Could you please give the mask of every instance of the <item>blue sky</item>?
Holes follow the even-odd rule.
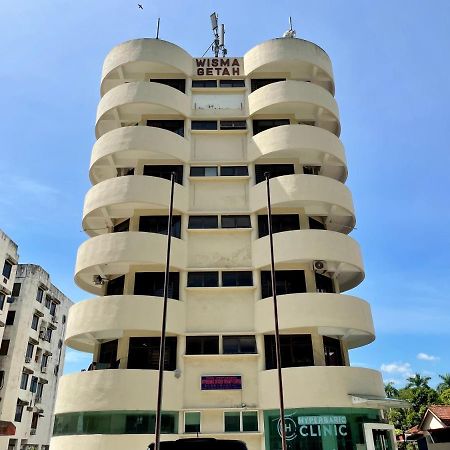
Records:
[[[157,17],[161,17],[161,37],[182,46],[194,56],[202,55],[212,40],[208,15],[215,10],[226,25],[229,56],[240,56],[259,42],[281,35],[288,27],[288,15],[292,16],[298,37],[313,41],[325,49],[333,61],[336,84],[336,97],[339,104],[343,131],[341,137],[346,149],[350,173],[348,183],[353,192],[358,222],[353,236],[361,243],[366,267],[366,280],[353,293],[371,302],[378,339],[370,345],[350,352],[352,364],[382,369],[385,378],[401,384],[408,374],[418,371],[436,380],[436,374],[450,371],[450,286],[449,263],[450,248],[449,175],[450,40],[448,30],[450,7],[448,0],[404,0],[371,2],[324,0],[320,2],[292,1],[209,1],[139,0],[145,10],[137,9],[137,1],[107,0],[23,0],[19,2],[3,2],[0,18],[1,144],[0,176],[3,180],[3,194],[0,198],[0,225],[20,246],[21,262],[39,263],[51,274],[53,282],[77,302],[89,296],[75,286],[72,277],[77,246],[85,239],[80,226],[83,198],[89,187],[88,166],[94,135],[94,123],[102,62],[108,51],[120,42],[134,38],[154,36]],[[75,371],[88,364],[89,356],[68,351],[66,372]]]

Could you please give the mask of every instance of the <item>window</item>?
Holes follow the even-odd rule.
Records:
[[[333,293],[335,292],[333,280],[329,276],[315,272],[315,274],[316,288],[317,292],[328,293]]]
[[[51,304],[51,297],[48,293],[45,298],[45,307],[49,309]]]
[[[23,411],[24,405],[18,400],[16,407],[16,409],[14,421],[19,422],[21,422],[22,418]]]
[[[221,228],[251,228],[251,225],[250,216],[246,215],[230,215],[228,216],[221,216]]]
[[[323,341],[325,357],[325,361],[327,366],[344,366],[341,344],[341,340],[337,339],[325,336],[324,335]]]
[[[106,290],[106,296],[115,295],[123,295],[124,291],[125,277],[125,275],[122,275],[107,281]]]
[[[304,272],[303,270],[277,270],[275,275],[276,281],[276,295],[282,295],[294,293],[301,293],[306,292],[306,284]],[[271,275],[271,271],[261,271],[261,284],[262,298],[272,297]]]
[[[314,364],[312,342],[310,334],[297,334],[295,335],[281,335],[280,338],[281,363],[282,367],[294,367],[313,366]],[[277,365],[276,360],[275,339],[274,335],[264,335],[265,348],[266,370],[275,369]]]
[[[268,172],[269,174],[269,178],[273,178],[281,176],[293,174],[295,173],[294,164],[259,164],[255,165],[256,184],[261,183],[259,182],[265,181],[265,173]]]
[[[53,329],[49,327],[48,327],[46,331],[45,341],[46,339],[49,342],[51,342],[52,335]]]
[[[228,88],[245,87],[245,80],[241,79],[224,79],[219,81],[219,86],[222,88]]]
[[[28,358],[32,359],[34,351],[34,345],[32,343],[28,343],[27,346],[26,354],[26,358]]]
[[[200,432],[200,428],[201,414],[200,412],[185,412],[184,417],[184,432],[187,433],[198,433]]]
[[[320,220],[315,218],[309,217],[309,228],[312,229],[326,230],[326,227],[324,223],[323,224],[323,219]]]
[[[36,396],[36,400],[38,401],[42,399],[44,384],[45,383],[38,382],[37,387]]]
[[[218,174],[218,169],[216,166],[204,167],[196,166],[192,166],[190,169],[190,176],[202,176],[200,177],[209,176],[217,176]]]
[[[164,295],[164,272],[137,272],[135,275],[135,280],[134,295],[145,295],[163,297]],[[179,300],[179,272],[169,272],[168,293],[169,298]]]
[[[162,234],[167,235],[168,231],[168,222],[169,216],[141,216],[139,222],[139,232],[148,232]],[[177,238],[181,238],[181,216],[172,216],[172,236]]]
[[[189,355],[215,354],[219,354],[219,336],[186,336],[186,354]]]
[[[155,127],[167,130],[175,133],[183,137],[184,137],[184,121],[182,120],[147,120],[147,126]]]
[[[216,88],[217,86],[217,81],[215,80],[192,80],[192,88]]]
[[[50,314],[54,317],[56,313],[57,304],[54,302],[52,302],[50,308]]]
[[[295,230],[300,230],[300,225],[299,218],[298,214],[282,214],[278,215],[272,215],[272,232],[275,233],[286,231]],[[260,238],[269,235],[268,224],[268,215],[258,215],[258,237]]]
[[[8,311],[6,321],[6,325],[9,326],[14,324],[15,317],[16,311]]]
[[[20,389],[25,390],[27,389],[28,382],[29,376],[29,374],[27,373],[22,373],[20,387]]]
[[[258,412],[254,411],[228,412],[228,411],[224,413],[224,432],[254,432],[258,431]]]
[[[48,366],[48,362],[49,356],[48,354],[43,354],[41,364],[41,368],[44,368]]]
[[[193,120],[191,123],[191,129],[194,130],[217,130],[217,121],[205,120]]]
[[[223,271],[222,274],[222,286],[226,287],[245,286],[253,286],[252,271]]]
[[[37,291],[36,300],[37,301],[40,303],[42,303],[43,295],[44,295],[44,291],[40,286]]]
[[[5,295],[3,292],[0,292],[0,310],[2,310],[3,309],[6,296]]]
[[[290,125],[290,120],[288,119],[265,119],[261,120],[253,120],[253,135],[255,135],[259,133],[274,127],[286,125]]]
[[[2,274],[5,278],[9,279],[11,275],[13,264],[9,260],[5,260],[4,266],[3,269]]]
[[[248,176],[248,167],[246,166],[222,166],[220,170],[220,175],[223,176]]]
[[[131,337],[129,343],[128,361],[127,368],[130,369],[144,369],[157,370],[159,365],[160,339],[159,337]],[[176,361],[177,337],[166,337],[165,352],[164,370],[170,370],[172,371],[176,369]]]
[[[189,219],[188,228],[191,229],[213,229],[218,228],[218,217],[216,216],[190,216]]]
[[[313,175],[319,175],[321,167],[320,166],[316,166],[306,165],[304,166],[303,167],[303,172],[304,174]]]
[[[185,79],[150,79],[150,82],[158,83],[166,85],[185,93],[185,89],[186,81]]]
[[[37,331],[38,327],[39,320],[39,316],[35,314],[34,313],[32,320],[31,328]]]
[[[257,352],[255,336],[223,336],[223,354],[256,354]]]
[[[34,413],[33,414],[31,424],[31,429],[36,430],[38,425],[39,415],[39,414],[40,413],[36,412]],[[25,450],[34,450],[37,448],[33,446],[31,446],[30,449],[25,448]],[[43,446],[41,446],[41,450],[43,450]]]
[[[36,393],[37,389],[38,382],[38,378],[34,376],[32,376],[30,386],[30,390],[32,393]]]
[[[171,175],[174,171],[175,175],[175,182],[182,185],[183,183],[183,165],[144,165],[143,175],[157,177],[169,180],[171,179]]]
[[[130,218],[126,220],[121,222],[115,225],[112,230],[113,233],[121,232],[125,232],[129,231],[130,222]]]
[[[231,129],[240,130],[244,130],[248,127],[245,120],[221,120],[220,123],[220,130],[233,130]]]
[[[21,283],[14,283],[11,296],[12,295],[14,297],[18,297],[20,294],[21,287]]]
[[[187,287],[217,287],[219,283],[218,282],[218,272],[188,272],[188,276]]]
[[[0,350],[0,356],[4,356],[8,354],[9,347],[10,341],[11,340],[4,339],[1,341]]]
[[[282,81],[286,81],[286,79],[284,78],[274,78],[272,79],[252,79],[251,82],[251,92],[253,92],[258,89],[269,84]]]
[[[118,339],[106,342],[100,344],[99,359],[98,357],[97,368],[113,368],[118,367],[119,363],[117,359]]]

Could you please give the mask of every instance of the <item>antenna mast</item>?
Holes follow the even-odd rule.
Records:
[[[211,46],[213,50],[216,59],[219,55],[219,53],[222,53],[222,57],[225,57],[227,54],[227,50],[225,47],[225,28],[224,24],[221,24],[220,29],[220,35],[219,32],[218,13],[214,12],[210,16],[211,21],[211,25],[213,32],[214,36],[214,40]]]

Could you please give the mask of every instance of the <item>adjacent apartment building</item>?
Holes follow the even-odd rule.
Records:
[[[363,282],[364,268],[359,244],[349,236],[356,222],[352,196],[346,184],[347,170],[331,62],[327,54],[316,44],[296,38],[279,38],[259,44],[242,57],[194,58],[177,45],[157,39],[136,39],[114,47],[104,62],[95,130],[97,139],[93,149],[89,174],[93,185],[86,195],[82,222],[88,238],[77,251],[75,282],[93,297],[72,307],[67,324],[67,344],[74,349],[92,353],[95,369],[62,377],[59,387],[52,450],[144,449],[154,438],[157,374],[171,173],[175,173],[173,237],[171,257],[162,426],[165,440],[197,436],[245,440],[249,450],[280,450],[278,397],[268,235],[265,172],[270,172],[275,256],[288,439],[292,448],[333,450],[393,448],[393,428],[384,422],[381,410],[388,405],[379,371],[351,366],[349,350],[371,343],[375,338],[370,306],[365,300],[346,293]]]
[[[38,265],[20,264],[15,267],[16,272],[11,289],[7,291],[4,304],[9,306],[4,323],[4,332],[0,350],[0,422],[6,424],[13,424],[15,428],[14,434],[9,436],[0,436],[0,450],[48,450],[53,426],[53,414],[57,385],[63,368],[65,348],[63,344],[68,310],[72,302],[51,283],[49,274]],[[6,257],[6,262],[17,264],[16,255],[9,250]],[[6,278],[4,268],[2,276]]]

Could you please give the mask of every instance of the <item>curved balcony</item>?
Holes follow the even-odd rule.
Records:
[[[139,160],[166,160],[170,163],[177,162],[188,162],[190,154],[190,146],[188,141],[175,133],[164,129],[145,126],[133,126],[116,129],[104,135],[94,144],[91,158],[90,179],[95,184],[106,179],[116,177],[118,168],[125,167],[136,167]]]
[[[273,83],[265,86],[251,93],[248,97],[249,115],[281,116],[294,115],[296,119],[300,121],[307,120],[314,120],[318,127],[326,129],[339,136],[340,130],[339,113],[337,103],[331,94],[321,87],[308,82],[288,80]]]
[[[271,74],[275,73],[282,74],[288,74],[288,77],[296,79],[307,79],[314,83],[320,84],[327,89],[330,93],[334,95],[334,85],[331,61],[325,51],[315,44],[306,40],[298,39],[289,39],[277,38],[262,43],[253,48],[244,55],[244,63],[246,76],[252,76],[265,73]]]
[[[128,410],[143,411],[156,410],[156,402],[158,378],[158,371],[153,370],[120,369],[109,369],[76,373],[64,376],[60,378],[54,414],[87,411],[124,411]],[[164,380],[164,410],[177,410],[182,408],[182,400],[183,380],[175,377],[172,373],[166,373]]]
[[[347,177],[347,171],[345,153],[344,148],[340,140],[333,134],[328,131],[318,127],[305,125],[298,125],[285,125],[271,128],[255,135],[249,142],[248,149],[248,156],[250,161],[254,161],[258,163],[270,163],[272,159],[284,158],[297,159],[304,165],[321,166],[321,174],[338,180],[344,182]]]
[[[132,335],[141,335],[160,334],[163,300],[159,297],[131,295],[116,295],[96,298],[77,303],[71,308],[68,318],[66,336],[66,344],[70,347],[80,351],[93,353],[96,344],[101,340],[107,340],[118,339],[125,334]],[[176,335],[184,332],[185,316],[185,303],[177,300],[169,300],[168,307],[167,333]]]
[[[347,235],[332,231],[314,230],[296,230],[273,234],[274,244],[274,252],[275,262],[281,270],[283,265],[287,265],[299,263],[311,263],[316,260],[322,260],[326,262],[328,271],[334,273],[338,280],[341,291],[348,290],[358,285],[364,278],[364,272],[362,259],[359,246],[356,241]],[[269,236],[255,240],[253,244],[253,264],[258,268],[266,268],[270,267]]]
[[[134,449],[147,449],[150,442],[154,442],[154,435],[142,434],[117,434],[113,435],[103,434],[93,434],[89,435],[79,435],[53,436],[51,439],[51,446],[52,450],[95,450],[106,449],[111,450]],[[175,440],[186,436],[173,434],[161,434],[161,441],[170,440]]]
[[[144,81],[138,81],[118,86],[107,93],[100,101],[97,109],[96,130],[96,137],[98,138],[107,132],[121,127],[123,122],[130,123],[136,123],[140,121],[142,116],[146,114],[180,116],[188,116],[191,111],[191,107],[189,97],[185,94],[169,86],[163,84]]]
[[[355,407],[349,395],[356,394],[385,397],[384,387],[381,375],[378,371],[362,368],[341,366],[337,367],[331,366],[315,366],[311,367],[282,368],[285,403],[285,408],[342,407]],[[273,387],[277,385],[277,370],[269,370],[259,373],[259,391],[260,409],[276,409],[279,405],[278,391]]]
[[[373,341],[375,337],[373,322],[370,307],[367,302],[356,297],[346,295],[327,293],[298,293],[277,296],[278,302],[279,326],[281,332],[292,333],[302,328],[318,327],[319,334],[326,335],[341,336],[348,349],[366,345]],[[257,301],[255,312],[255,324],[256,332],[264,334],[273,333],[274,329],[273,318],[273,305],[271,297]]]
[[[351,231],[355,223],[355,217],[351,193],[345,185],[328,177],[298,174],[277,177],[270,180],[272,209],[281,208],[303,208],[306,215],[326,216],[329,229],[346,233]],[[260,183],[250,188],[250,207],[253,212],[261,212],[266,211],[267,205],[266,183]]]
[[[113,88],[128,81],[132,81],[141,80],[147,74],[163,74],[166,78],[168,74],[174,74],[184,78],[191,75],[192,71],[192,57],[186,51],[174,44],[163,40],[157,39],[146,38],[132,40],[122,43],[111,50],[104,61],[102,73],[101,91],[102,95]]]
[[[118,219],[132,217],[137,209],[142,210],[162,209],[168,210],[170,202],[170,194],[171,184],[170,180],[150,176],[138,175],[113,178],[101,182],[91,188],[86,195],[83,213],[83,228],[90,237],[106,233],[112,224],[112,219]],[[188,207],[188,197],[187,188],[175,183],[174,202],[174,211],[183,213]]]
[[[93,276],[98,275],[105,277],[128,273],[131,265],[145,265],[150,270],[163,271],[165,267],[167,236],[155,233],[125,232],[96,236],[84,242],[78,249],[75,272],[75,281],[80,288],[97,295],[101,295],[102,287],[93,284]],[[172,239],[171,270],[180,270],[186,266],[186,243],[179,239]]]

